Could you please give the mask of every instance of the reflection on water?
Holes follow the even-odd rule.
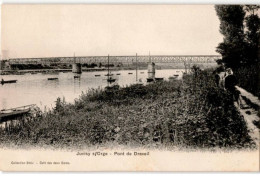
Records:
[[[6,75],[0,76],[0,79],[9,80],[16,79],[18,83],[0,85],[0,109],[5,109],[22,106],[24,105],[35,104],[43,110],[44,107],[51,108],[55,106],[55,102],[58,97],[65,98],[66,101],[72,103],[74,99],[79,97],[82,92],[86,93],[88,89],[101,87],[102,88],[107,87],[107,80],[106,71],[99,72],[83,72],[78,79],[73,77],[77,74],[69,73],[45,74],[37,73],[39,74],[12,75]],[[125,70],[123,71],[116,71],[112,72],[117,80],[116,82],[121,86],[126,86],[136,82],[136,75],[134,74],[129,75],[128,73],[134,71]],[[177,70],[156,70],[156,77],[163,77],[166,79],[172,75],[176,74]],[[146,82],[146,78],[148,77],[147,70],[138,70],[138,80],[142,79],[142,82]],[[49,80],[47,79],[57,77],[59,80]],[[182,72],[178,72],[180,79],[182,75]],[[95,75],[100,75],[99,77],[95,77]]]

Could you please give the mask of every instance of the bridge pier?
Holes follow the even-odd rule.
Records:
[[[148,63],[148,79],[152,79],[155,80],[155,63],[151,62],[153,63]]]
[[[72,72],[75,73],[81,74],[82,72],[81,64],[79,63],[73,63],[72,66]]]

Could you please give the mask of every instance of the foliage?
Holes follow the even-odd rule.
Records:
[[[216,5],[215,8],[220,21],[220,32],[224,37],[224,41],[218,45],[217,50],[217,52],[221,54],[223,58],[224,63],[229,67],[234,66],[232,67],[237,67],[243,59],[244,57],[244,52],[243,54],[245,44],[244,41],[243,25],[243,21],[245,16],[245,13],[242,5]]]
[[[251,14],[245,18],[245,21],[247,29],[248,29],[245,34],[246,34],[246,59],[245,63],[251,65],[249,64],[254,64],[258,62],[259,61],[258,56],[259,41],[260,33],[259,28],[260,30],[260,18],[257,16],[259,15]]]
[[[227,67],[230,67],[234,69],[239,67],[242,65],[248,65],[259,62],[257,56],[259,44],[259,38],[260,20],[259,16],[255,13],[259,9],[259,5],[216,5],[215,8],[220,21],[220,32],[224,37],[224,41],[219,44],[216,51],[222,55],[223,61]]]

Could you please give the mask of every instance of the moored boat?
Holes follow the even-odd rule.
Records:
[[[115,82],[117,80],[111,76],[113,76],[114,75],[110,72],[109,67],[109,54],[108,57],[108,73],[104,76],[107,76],[107,80],[108,84],[111,83]]]
[[[58,80],[58,78],[48,78],[48,80]]]
[[[152,78],[147,78],[147,82],[153,82],[155,80]]]
[[[6,109],[2,109],[0,112],[0,122],[2,122],[10,120],[22,115],[23,115],[30,112],[31,110],[35,105],[36,104],[30,104],[32,105],[28,105],[14,108]]]
[[[109,77],[107,80],[107,82],[111,83],[116,81],[116,79],[114,78]]]
[[[16,80],[3,80],[2,78],[1,83],[1,84],[12,83],[16,83],[18,81]]]
[[[155,78],[156,81],[163,81],[165,79],[163,78]]]

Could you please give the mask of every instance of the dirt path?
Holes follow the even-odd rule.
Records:
[[[259,106],[260,108],[260,100],[255,96],[243,89],[243,88],[236,86],[236,88],[240,91],[242,96],[247,98],[248,99],[254,104]]]
[[[235,105],[243,117],[247,124],[249,132],[249,134],[256,144],[260,145],[259,136],[259,125],[260,117],[257,115],[259,107],[260,107],[260,100],[256,97],[250,93],[243,89],[237,86],[235,87],[241,92],[241,96],[245,99],[250,100],[251,103],[258,106],[258,108],[254,107],[254,108],[248,104],[247,104],[245,100],[243,100],[243,103],[244,107],[242,110],[235,102]]]

